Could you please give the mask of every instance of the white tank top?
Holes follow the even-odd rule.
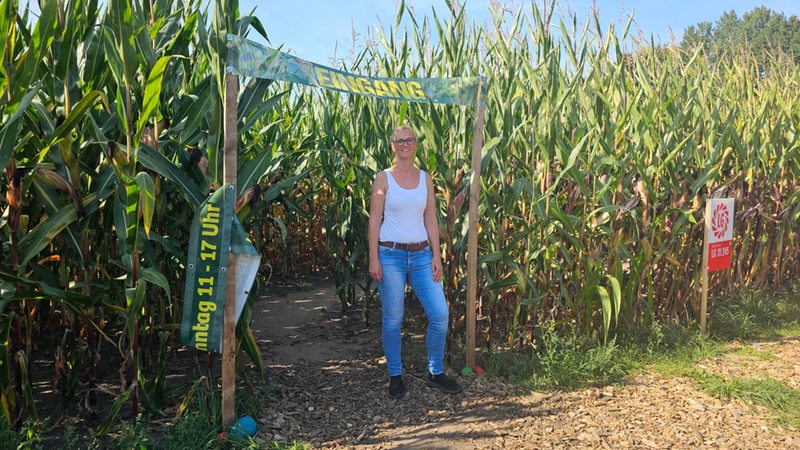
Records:
[[[388,190],[386,194],[382,223],[379,234],[379,240],[401,243],[414,243],[424,241],[428,238],[424,223],[424,212],[427,202],[427,186],[425,172],[420,169],[420,177],[418,185],[412,189],[405,189],[398,185],[388,170],[385,170],[388,182]]]

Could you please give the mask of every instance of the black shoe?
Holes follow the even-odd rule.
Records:
[[[394,399],[400,399],[404,398],[407,392],[401,375],[391,376],[388,391],[389,396]]]
[[[443,373],[435,375],[430,374],[426,382],[426,386],[438,389],[446,393],[451,394],[456,394],[461,393],[462,389],[457,382],[453,379],[448,377]]]

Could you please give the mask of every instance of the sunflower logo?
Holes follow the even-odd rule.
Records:
[[[711,227],[713,235],[718,239],[721,239],[725,234],[730,222],[730,214],[728,208],[724,203],[717,204],[712,214]]]

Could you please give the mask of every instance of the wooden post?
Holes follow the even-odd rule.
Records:
[[[480,192],[481,154],[483,143],[484,115],[485,107],[482,95],[482,78],[478,85],[478,107],[473,131],[472,148],[472,171],[470,183],[468,243],[467,262],[466,334],[466,367],[475,368],[476,332],[477,261],[478,205]]]
[[[701,273],[702,280],[701,285],[700,318],[700,327],[702,332],[706,332],[706,325],[709,272],[708,268],[709,260],[709,237],[711,218],[711,202],[707,200],[705,211],[704,224],[704,230],[703,253]]]
[[[236,257],[234,253],[230,252],[227,270],[227,280],[225,298],[223,322],[222,383],[222,422],[223,430],[228,429],[235,421],[235,401],[236,381],[235,377],[236,363],[236,337],[235,333],[236,321]],[[237,173],[238,137],[237,128],[238,76],[228,73],[225,77],[224,135],[223,183],[230,188],[231,192],[224,194],[236,196]]]

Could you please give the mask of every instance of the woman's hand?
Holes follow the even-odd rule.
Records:
[[[382,268],[379,260],[376,258],[370,260],[369,265],[369,273],[372,278],[380,283],[382,280]]]
[[[432,260],[431,265],[433,277],[433,281],[438,283],[441,279],[443,271],[442,263],[440,258],[435,258],[435,256]]]

